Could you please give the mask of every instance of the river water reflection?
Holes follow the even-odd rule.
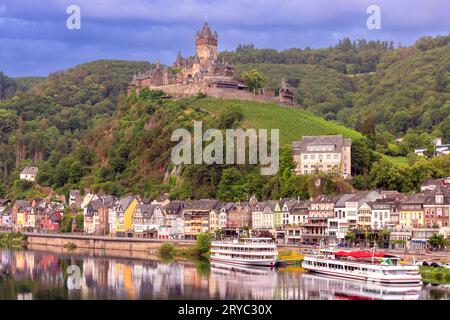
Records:
[[[294,268],[276,270],[241,268],[198,262],[162,262],[156,259],[107,257],[105,253],[54,252],[38,250],[22,250],[0,249],[0,299],[236,299],[240,300],[265,299],[406,299],[410,300],[423,299],[450,299],[450,289],[442,286],[420,286],[404,288],[400,287],[394,288],[372,285],[362,282],[346,281],[300,272]],[[70,265],[78,265],[81,271],[80,285],[79,289],[67,289],[67,270]]]

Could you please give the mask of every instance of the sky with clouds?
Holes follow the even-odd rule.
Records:
[[[164,63],[172,63],[178,50],[184,55],[193,55],[195,31],[201,28],[205,19],[219,35],[219,50],[234,50],[238,44],[253,43],[256,47],[282,49],[296,47],[300,48],[309,47],[318,48],[333,45],[342,37],[387,40],[406,45],[414,43],[419,37],[427,35],[450,34],[450,0],[444,0],[0,0],[0,70],[11,76],[44,76],[51,72],[65,69],[81,63],[99,59],[118,59],[155,61],[159,58]],[[65,26],[69,15],[66,11],[69,5],[78,5],[81,11],[81,30],[70,30]],[[378,5],[381,11],[381,30],[368,30],[366,23],[369,15],[366,11],[369,5]]]

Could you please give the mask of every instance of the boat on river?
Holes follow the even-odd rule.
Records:
[[[309,273],[302,274],[303,287],[309,291],[318,291],[320,298],[328,299],[349,300],[419,300],[422,285],[389,285],[356,280],[358,281],[326,275],[321,275]]]
[[[246,238],[239,241],[238,239],[227,241],[213,241],[211,244],[211,253],[210,258],[212,262],[216,262],[240,265],[253,266],[275,267],[278,259],[278,253],[276,245],[272,238]]]
[[[305,256],[302,267],[311,272],[319,273],[342,278],[368,281],[376,283],[389,284],[416,285],[421,283],[421,278],[418,265],[404,265],[400,264],[400,257],[393,255],[372,251],[337,251],[333,249],[321,249],[317,255],[309,255]]]

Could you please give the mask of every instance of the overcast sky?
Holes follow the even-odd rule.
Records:
[[[343,37],[387,40],[406,45],[412,44],[418,38],[425,35],[450,34],[450,0],[250,0],[51,0],[0,0],[0,70],[11,76],[30,76],[43,75],[89,61],[100,59],[117,59],[154,61],[159,58],[163,63],[172,63],[178,50],[184,55],[193,55],[195,31],[201,28],[205,19],[219,35],[219,50],[234,50],[238,44],[254,43],[255,47],[283,49],[294,47],[303,48],[307,46],[317,48],[333,45]],[[81,30],[69,30],[65,24],[69,16],[66,12],[68,5],[78,5],[81,10]],[[368,30],[366,23],[369,14],[365,11],[369,5],[378,5],[381,11],[381,30]]]

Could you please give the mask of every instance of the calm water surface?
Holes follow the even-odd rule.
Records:
[[[246,299],[404,299],[412,300],[425,299],[450,299],[450,288],[442,286],[390,287],[368,284],[363,282],[347,281],[299,272],[298,268],[291,268],[275,270],[263,269],[238,268],[201,262],[162,262],[156,259],[107,257],[105,252],[60,252],[41,250],[22,250],[0,249],[0,299]],[[70,265],[78,265],[81,271],[80,289],[67,289],[67,270]]]

